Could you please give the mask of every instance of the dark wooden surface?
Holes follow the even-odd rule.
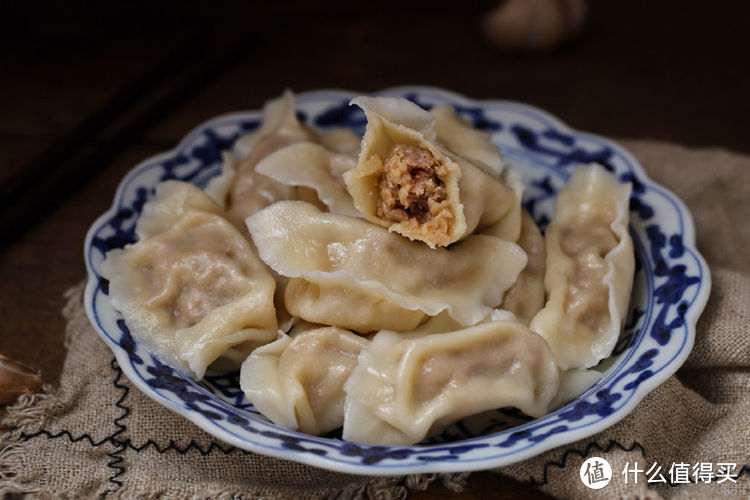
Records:
[[[62,307],[62,291],[83,279],[82,243],[87,227],[108,207],[119,179],[136,163],[173,145],[196,124],[220,113],[255,108],[287,87],[299,91],[321,88],[343,88],[367,92],[394,85],[421,84],[445,87],[475,98],[515,99],[542,107],[576,128],[608,136],[668,140],[698,147],[719,146],[750,153],[748,118],[750,114],[747,20],[750,16],[750,4],[744,2],[652,1],[591,2],[586,30],[579,39],[552,53],[532,56],[500,54],[484,43],[477,22],[489,4],[469,0],[444,9],[430,3],[383,2],[375,9],[342,3],[277,2],[263,8],[241,2],[139,2],[96,6],[75,2],[0,3],[0,277],[0,352],[41,369],[46,382],[57,384],[64,356]],[[484,471],[471,475],[464,493],[455,494],[436,484],[413,498],[537,497],[533,487]]]

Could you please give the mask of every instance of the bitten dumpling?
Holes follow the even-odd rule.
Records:
[[[358,97],[351,101],[364,110],[368,121],[357,165],[343,176],[356,207],[365,219],[414,240],[422,241],[431,247],[446,246],[468,236],[475,230],[498,224],[503,218],[513,214],[518,205],[515,192],[464,157],[453,152],[436,142],[433,115],[403,98],[379,97]],[[517,240],[520,221],[520,214],[513,234],[500,236],[512,241]]]
[[[346,330],[333,327],[316,327],[312,325],[300,325],[289,335],[281,334],[279,339],[254,351],[241,366],[240,385],[248,400],[264,415],[278,425],[310,434],[317,435],[339,428],[343,424],[345,395],[342,387],[357,362],[358,355],[368,341],[364,338]]]
[[[417,333],[403,334],[387,331],[380,331],[361,353],[358,363],[344,387],[347,394],[343,438],[355,442],[375,444],[412,444],[441,431],[447,425],[461,418],[487,410],[509,406],[515,407],[532,416],[543,416],[558,389],[559,371],[548,345],[540,336],[514,320],[499,320],[449,332],[428,334]]]
[[[202,378],[208,366],[226,353],[224,368],[236,368],[252,348],[269,342],[276,337],[276,319],[273,301],[275,282],[251,248],[250,244],[231,223],[222,216],[220,207],[197,187],[183,182],[169,181],[158,186],[156,197],[145,205],[136,229],[140,241],[109,252],[102,266],[102,275],[109,280],[109,297],[114,308],[120,311],[133,336],[166,362],[186,372],[195,379]]]
[[[321,211],[308,203],[297,201],[281,201],[266,208],[245,220],[262,261],[278,273],[289,278],[300,278],[328,289],[338,289],[341,295],[351,291],[356,294],[383,298],[409,311],[418,311],[433,316],[445,311],[462,324],[469,325],[479,322],[502,301],[503,294],[514,282],[526,263],[526,254],[518,245],[492,236],[473,235],[450,248],[431,249],[420,243],[414,242],[360,219]],[[330,324],[328,318],[317,317],[317,321]]]
[[[634,265],[633,245],[628,230],[628,213],[631,185],[618,183],[615,177],[598,164],[578,166],[567,183],[559,192],[555,212],[545,234],[547,257],[545,283],[548,299],[543,309],[532,319],[530,327],[547,340],[561,368],[589,368],[610,355],[616,343],[627,308],[633,281]]]

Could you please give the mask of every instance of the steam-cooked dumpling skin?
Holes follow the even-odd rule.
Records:
[[[385,329],[400,331],[410,331],[417,327],[426,315],[422,311],[405,309],[397,303],[381,294],[364,288],[360,289],[343,287],[335,283],[314,283],[301,278],[290,278],[285,290],[285,305],[289,313],[310,322],[332,325],[365,333]]]
[[[297,201],[282,201],[266,208],[245,220],[262,260],[282,276],[301,278],[313,283],[359,293],[363,292],[395,302],[405,309],[418,311],[433,316],[444,310],[464,325],[475,324],[486,316],[502,299],[504,292],[511,286],[526,263],[526,254],[515,244],[492,236],[474,235],[449,249],[430,249],[358,218],[321,212],[312,205]]]
[[[359,152],[361,143],[361,137],[348,128],[340,127],[334,127],[322,131],[318,133],[318,140],[323,147],[330,151],[337,153],[341,153],[349,155],[357,156]]]
[[[228,202],[229,215],[235,223],[241,226],[245,218],[262,208],[276,201],[286,199],[310,199],[309,193],[300,193],[298,188],[280,183],[255,171],[257,163],[270,154],[288,145],[305,141],[315,141],[316,133],[297,120],[295,99],[291,91],[286,91],[281,97],[270,101],[264,106],[262,125],[258,130],[239,139],[234,148],[234,154],[239,162],[235,167],[236,173],[229,191]]]
[[[302,199],[316,204],[320,203],[314,190],[304,186],[296,186],[283,183],[256,171],[257,164],[269,155],[289,145],[306,141],[313,141],[317,139],[316,133],[297,119],[294,94],[290,91],[285,91],[282,96],[268,102],[263,108],[263,116],[260,128],[238,139],[232,150],[232,154],[224,154],[221,178],[213,179],[207,188],[207,192],[213,197],[222,202],[231,221],[244,232],[246,228],[244,221],[246,217],[279,200]],[[276,305],[280,326],[288,326],[291,319],[283,305],[283,294],[286,281],[283,277],[275,276],[276,282]],[[350,147],[351,139],[344,133],[331,133],[327,139],[327,143],[341,148]]]
[[[159,234],[167,231],[173,227],[173,223],[190,212],[205,212],[223,216],[223,210],[208,196],[192,184],[178,181],[168,181],[158,185],[155,197],[143,206],[141,214],[136,225],[135,231],[140,241],[145,240]]]
[[[553,411],[561,407],[581,395],[588,390],[602,377],[602,373],[594,369],[573,369],[560,371],[560,382],[558,391],[550,404],[548,411]]]
[[[225,368],[238,367],[237,358],[254,347],[275,339],[276,319],[272,300],[275,284],[265,267],[251,249],[250,244],[233,225],[220,215],[221,209],[199,189],[187,183],[171,181],[160,185],[154,199],[146,204],[137,225],[138,242],[109,252],[102,266],[102,275],[109,280],[109,295],[113,307],[121,312],[134,337],[165,361],[198,379],[202,378],[208,366],[227,352]]]
[[[314,189],[318,198],[330,211],[355,217],[359,215],[347,190],[342,177],[344,172],[354,167],[357,159],[352,155],[333,152],[318,144],[310,142],[300,142],[285,147],[271,154],[258,163],[256,167],[256,172],[265,175],[282,184],[289,186],[301,186]]]
[[[516,282],[506,293],[499,308],[511,311],[523,324],[528,325],[532,318],[544,306],[545,296],[544,280],[546,264],[545,240],[532,218],[527,212],[523,210],[522,217],[521,233],[518,244],[526,252],[528,259],[527,265],[520,274]]]
[[[224,151],[222,154],[222,165],[220,174],[210,179],[210,180],[203,190],[206,194],[220,206],[224,210],[226,211],[228,195],[236,174],[236,161],[231,153]]]
[[[452,151],[476,162],[477,166],[484,167],[494,178],[499,178],[506,167],[502,152],[491,142],[490,135],[474,128],[458,116],[453,106],[445,104],[433,107],[430,111],[435,118],[434,126],[437,136],[437,141],[444,145]]]
[[[634,259],[632,242],[628,232],[628,210],[631,185],[618,183],[616,178],[599,165],[591,164],[577,167],[568,182],[559,192],[554,215],[546,231],[547,269],[544,283],[549,298],[543,309],[533,318],[530,327],[547,339],[561,368],[587,368],[595,365],[602,359],[610,355],[619,335],[621,324],[627,309],[633,279]]]
[[[515,196],[512,203],[508,193],[508,202],[510,206],[506,214],[493,224],[481,228],[481,233],[490,234],[512,241],[517,241],[521,231],[521,204],[524,187],[520,176],[511,166],[506,164],[501,152],[496,145],[491,142],[489,135],[472,127],[457,115],[454,108],[449,105],[437,105],[431,111],[435,119],[435,130],[437,134],[437,142],[463,157],[468,159],[496,179],[512,190]]]
[[[344,179],[357,209],[368,220],[412,239],[422,241],[432,247],[445,246],[464,238],[474,231],[496,224],[513,212],[517,205],[515,192],[465,158],[436,143],[433,115],[403,98],[379,97],[358,97],[351,101],[364,110],[368,121],[356,167],[345,174]]]
[[[346,330],[333,327],[318,327],[289,335],[281,334],[278,340],[255,350],[241,366],[240,385],[248,400],[264,415],[275,423],[287,428],[315,435],[325,433],[340,427],[343,423],[345,394],[342,387],[355,365],[360,351],[367,343],[366,339]]]
[[[386,331],[380,331],[360,354],[358,363],[344,387],[347,397],[343,434],[344,439],[357,442],[379,444],[409,444],[418,442],[460,418],[490,409],[513,406],[532,416],[542,416],[558,389],[559,371],[548,345],[541,337],[516,321],[507,320],[483,323],[467,328],[444,333],[424,334],[402,334]]]

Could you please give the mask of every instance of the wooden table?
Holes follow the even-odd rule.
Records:
[[[87,227],[109,206],[118,181],[136,163],[171,146],[201,121],[228,111],[256,108],[285,89],[345,88],[367,92],[394,85],[423,84],[444,87],[472,97],[520,100],[544,108],[574,127],[608,136],[650,138],[700,146],[722,146],[746,152],[750,101],[747,97],[749,39],[744,25],[750,16],[750,4],[744,3],[667,2],[591,2],[586,30],[581,38],[553,53],[529,56],[500,54],[485,43],[477,27],[485,5],[472,0],[447,10],[428,3],[380,2],[377,9],[327,2],[314,8],[301,1],[256,8],[241,2],[144,2],[136,7],[96,7],[35,2],[0,7],[0,271],[0,352],[41,369],[46,382],[57,383],[65,354],[63,345],[62,292],[85,276],[81,247]],[[478,498],[490,491],[498,497],[520,498],[540,495],[533,487],[482,471],[471,476],[464,493],[455,494],[436,484],[413,498]]]

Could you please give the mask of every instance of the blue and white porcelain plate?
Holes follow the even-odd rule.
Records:
[[[490,133],[508,161],[520,172],[525,183],[524,205],[543,228],[552,217],[556,194],[577,163],[597,162],[612,171],[623,182],[633,182],[630,227],[636,254],[636,276],[624,330],[612,356],[597,367],[605,374],[593,388],[557,411],[533,420],[513,410],[503,409],[468,418],[450,427],[441,435],[414,446],[362,445],[343,441],[338,434],[316,437],[284,429],[269,422],[242,396],[237,373],[196,382],[158,361],[132,338],[125,322],[110,304],[100,269],[107,251],[135,241],[134,226],[142,208],[160,181],[177,178],[202,187],[220,171],[222,151],[230,148],[237,138],[259,127],[261,112],[241,112],[220,116],[197,127],[172,150],[141,162],[120,183],[112,207],[91,226],[85,242],[85,259],[89,273],[84,302],[91,322],[113,351],[122,370],[137,387],[153,399],[190,420],[219,439],[243,449],[346,473],[381,475],[478,470],[510,464],[591,435],[612,425],[629,413],[645,395],[673,374],[685,360],[693,346],[696,322],[709,296],[710,276],[706,263],[696,250],[693,223],[689,212],[675,195],[649,179],[637,161],[617,144],[595,135],[575,131],[548,114],[531,106],[505,101],[475,101],[445,90],[421,87],[403,87],[384,90],[377,95],[403,96],[426,108],[448,102],[476,127]],[[345,126],[362,135],[366,121],[360,109],[348,104],[353,92],[324,90],[297,95],[299,119],[317,129]]]

